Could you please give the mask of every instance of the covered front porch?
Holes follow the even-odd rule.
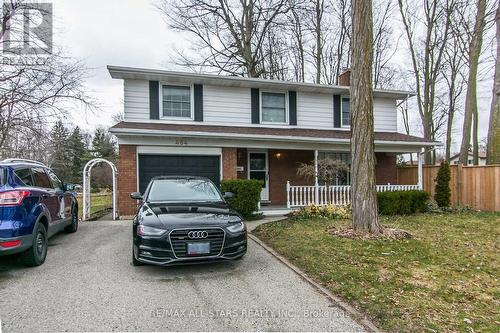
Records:
[[[351,189],[349,175],[344,179],[328,186],[320,183],[317,176],[312,179],[307,179],[297,174],[297,168],[302,164],[314,164],[317,170],[318,161],[325,158],[344,160],[345,164],[350,164],[350,152],[343,150],[309,150],[236,148],[236,173],[238,179],[255,179],[262,180],[264,185],[261,194],[261,208],[266,215],[289,211],[291,209],[313,204],[320,205],[332,204],[337,205],[347,205],[351,203]],[[382,192],[386,191],[415,190],[422,188],[422,154],[417,154],[419,158],[419,175],[417,184],[398,184],[396,159],[397,153],[388,151],[376,151],[376,173],[377,191]]]

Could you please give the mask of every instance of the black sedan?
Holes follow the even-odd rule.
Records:
[[[223,197],[215,185],[209,179],[198,177],[171,177],[156,177],[151,180],[144,194],[136,192],[132,193],[131,197],[141,202],[133,222],[133,252],[132,259],[135,266],[143,264],[169,265],[240,259],[247,251],[247,232],[245,224],[237,213],[229,208],[224,198],[232,196],[232,193],[226,193]]]

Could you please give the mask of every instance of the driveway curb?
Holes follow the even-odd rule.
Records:
[[[279,254],[274,250],[253,234],[248,234],[248,238],[249,237],[273,256],[284,264],[320,292],[330,299],[330,301],[340,308],[346,312],[358,323],[371,332],[381,333],[384,332],[379,329],[369,320],[365,316],[352,306],[333,294],[327,289],[323,286],[313,280],[309,277],[301,270],[285,258]]]

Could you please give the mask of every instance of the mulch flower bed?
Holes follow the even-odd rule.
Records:
[[[382,233],[378,234],[373,234],[360,232],[355,230],[351,228],[332,228],[327,230],[329,234],[339,237],[354,239],[373,240],[394,240],[409,239],[413,236],[408,232],[400,229],[390,228],[383,228]]]

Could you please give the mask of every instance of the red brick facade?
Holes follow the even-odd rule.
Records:
[[[396,155],[388,153],[379,152],[375,154],[376,158],[376,165],[375,169],[376,173],[376,183],[382,185],[389,184],[387,183],[393,184],[397,184],[397,174]]]
[[[236,168],[237,164],[237,148],[231,148],[222,148],[222,161],[223,175],[223,179],[236,179],[237,177],[237,172]]]
[[[137,191],[137,171],[136,173],[137,163],[136,159],[137,157],[135,145],[119,145],[118,174],[118,212],[121,217],[134,215],[136,211],[136,200],[130,199],[130,193]]]
[[[297,176],[296,171],[300,163],[309,163],[314,160],[314,151],[298,150],[268,150],[269,168],[269,198],[272,205],[279,205],[286,204],[286,182],[289,181],[294,185],[310,185],[314,184],[314,181],[304,179],[304,178]]]
[[[309,163],[314,160],[314,152],[305,150],[277,150],[269,149],[268,154],[269,178],[269,198],[272,205],[281,205],[286,204],[286,182],[290,181],[292,185],[311,185],[315,182],[297,176],[296,170],[300,163]],[[118,211],[121,216],[131,216],[135,214],[136,208],[136,201],[130,198],[130,193],[137,190],[137,157],[135,145],[119,145],[118,174]],[[222,148],[222,170],[224,179],[246,179],[248,175],[247,164],[247,149],[243,148]],[[397,184],[397,173],[396,158],[395,154],[385,153],[376,153],[376,178],[377,184]],[[237,166],[243,167],[243,171],[237,171]]]

